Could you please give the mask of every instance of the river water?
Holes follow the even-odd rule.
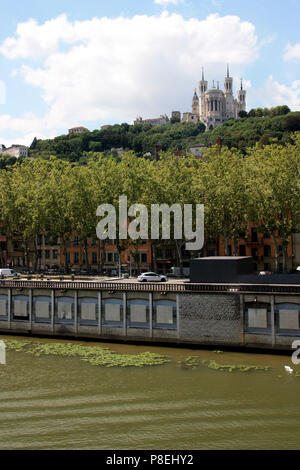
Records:
[[[290,356],[232,352],[216,352],[205,350],[142,345],[108,344],[30,338],[30,342],[84,344],[92,348],[100,345],[122,354],[136,354],[147,351],[163,354],[171,361],[165,364],[145,367],[105,367],[84,362],[77,357],[42,355],[38,356],[22,351],[6,350],[6,364],[0,366],[0,449],[108,449],[121,450],[128,449],[169,450],[188,449],[192,450],[211,449],[300,449],[300,377],[286,372],[284,366],[289,366],[300,372],[300,366],[293,366]],[[204,365],[212,360],[220,364],[241,364],[269,366],[270,370],[251,370],[247,372],[212,369]],[[185,366],[187,356],[195,356],[201,364],[194,368]],[[13,339],[19,341],[27,339],[18,337]],[[13,337],[0,336],[2,340]]]

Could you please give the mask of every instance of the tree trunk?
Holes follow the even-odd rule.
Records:
[[[225,256],[229,256],[228,243],[228,239],[227,234],[224,234],[224,254]]]
[[[233,256],[238,256],[238,242],[236,234],[234,232],[233,241]]]
[[[88,253],[88,241],[86,237],[84,240],[84,244],[85,260],[86,268],[87,272],[89,272],[89,268]]]
[[[279,272],[279,250],[275,236],[272,234],[271,233],[271,238],[273,243],[275,254],[275,271],[276,273]]]
[[[65,274],[68,273],[68,269],[67,254],[66,245],[66,241],[64,237],[65,236],[62,236],[63,246],[64,263],[64,272]]]
[[[118,269],[118,275],[120,279],[121,277],[121,273],[122,275],[121,270],[121,251],[119,251],[119,259],[118,266],[119,264]]]
[[[137,252],[135,256],[135,260],[136,264],[137,275],[140,275],[140,261],[139,252]]]
[[[285,245],[283,245],[282,252],[283,271],[285,274],[287,271],[287,246]]]
[[[181,250],[183,242],[179,240],[175,240],[176,250],[177,250],[178,262],[180,270],[180,275],[184,274],[183,273],[183,267],[182,254]]]
[[[34,239],[34,264],[33,271],[36,272],[37,272],[38,258],[38,251],[37,246],[36,239]]]
[[[28,272],[29,270],[29,249],[26,241],[25,243],[25,263],[27,270]]]
[[[103,275],[105,260],[105,247],[107,240],[107,239],[100,241],[100,257],[99,272],[102,276]]]
[[[157,247],[155,242],[151,242],[152,259],[152,265],[151,269],[155,272],[157,272],[157,266],[156,249]]]

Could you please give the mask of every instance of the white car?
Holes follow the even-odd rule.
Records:
[[[138,281],[141,282],[165,282],[167,281],[167,277],[163,275],[160,275],[156,273],[152,272],[146,272],[148,273],[144,273],[139,276],[138,277]]]
[[[11,277],[20,277],[21,275],[21,274],[16,272],[13,270],[9,268],[1,268],[0,271],[0,278]]]

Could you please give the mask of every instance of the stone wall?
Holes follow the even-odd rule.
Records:
[[[291,350],[293,341],[300,338],[300,294],[270,294],[226,292],[186,293],[139,291],[105,291],[77,289],[0,288],[0,331],[14,333],[77,337],[126,341],[143,341],[233,347],[280,349]]]
[[[242,327],[241,321],[239,296],[232,294],[199,294],[189,295],[183,294],[179,296],[179,321],[180,341],[205,344],[218,344],[239,345],[243,342],[241,333]]]

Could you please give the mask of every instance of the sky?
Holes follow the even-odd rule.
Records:
[[[45,139],[68,133],[69,128],[81,125],[93,130],[107,124],[133,123],[137,116],[144,118],[154,118],[164,114],[170,116],[172,111],[190,112],[194,88],[198,88],[203,68],[210,87],[219,80],[222,89],[228,63],[234,80],[234,92],[236,96],[241,77],[247,92],[247,109],[287,104],[293,110],[300,110],[300,36],[299,32],[300,0],[150,0],[42,0],[0,0],[0,143],[7,147],[13,144],[30,145],[34,137]]]

